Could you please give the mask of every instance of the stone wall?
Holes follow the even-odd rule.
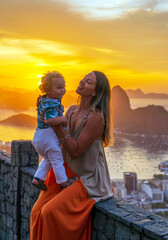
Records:
[[[153,214],[150,212],[124,202],[116,200],[114,197],[106,201],[98,203],[94,206],[92,213],[92,240],[168,240],[168,220]]]
[[[32,145],[30,141],[13,141],[11,148],[11,157],[0,154],[0,159],[0,240],[20,240],[29,239],[29,223],[30,211],[39,194],[38,190],[30,185],[33,176],[38,165],[38,155]]]
[[[38,164],[38,155],[30,141],[13,141],[12,144],[11,157],[0,154],[0,240],[29,240],[29,222],[30,212],[34,203],[38,197],[39,191],[30,184]],[[92,211],[92,240],[164,240],[168,240],[168,221],[165,219],[144,210],[123,202],[119,201],[114,198],[109,199],[109,200],[95,204],[95,205]]]

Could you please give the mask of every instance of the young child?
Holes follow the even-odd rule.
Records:
[[[63,164],[64,160],[63,159],[62,152],[60,146],[60,142],[52,126],[52,125],[67,124],[67,120],[65,116],[63,116],[64,109],[61,104],[61,100],[65,93],[65,83],[64,79],[60,73],[53,71],[54,72],[49,72],[44,75],[41,79],[41,83],[39,88],[44,94],[38,101],[37,106],[38,104],[37,113],[38,114],[37,121],[38,125],[36,129],[32,143],[39,154],[44,158],[38,168],[33,179],[32,184],[37,187],[41,189],[46,191],[48,189],[44,183],[47,176],[52,166],[56,178],[56,182],[61,185],[63,189],[71,184],[69,179],[67,178]],[[41,120],[41,115],[45,116],[44,117],[44,121]]]

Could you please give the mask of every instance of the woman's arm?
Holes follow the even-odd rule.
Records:
[[[78,158],[79,156],[83,154],[86,149],[97,139],[101,139],[104,128],[104,120],[101,113],[99,113],[91,112],[86,120],[85,125],[77,141],[76,141],[69,136],[68,137],[64,137],[68,134],[66,132],[61,125],[57,126],[54,126],[54,128],[59,138],[64,138],[63,140],[63,144],[67,152],[68,152],[72,159]]]

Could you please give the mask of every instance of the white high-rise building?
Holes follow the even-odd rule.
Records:
[[[142,184],[142,191],[143,191],[151,198],[153,203],[164,202],[164,195],[163,191],[161,191],[159,187],[158,187],[154,184],[148,181],[143,181]]]
[[[161,187],[162,191],[168,191],[168,180],[164,179],[166,180],[162,180],[161,183]]]
[[[120,199],[118,200],[126,199],[127,195],[127,191],[123,183],[124,182],[116,181],[112,181],[112,183],[114,190],[115,194],[115,198]]]

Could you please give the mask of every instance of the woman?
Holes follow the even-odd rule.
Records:
[[[80,83],[76,91],[81,97],[79,106],[73,106],[67,111],[66,115],[68,119],[67,132],[60,126],[55,128],[57,134],[60,138],[62,142],[64,153],[66,173],[73,183],[62,191],[61,186],[56,184],[55,178],[52,169],[48,177],[46,183],[48,189],[46,192],[41,191],[40,195],[32,210],[31,217],[30,236],[30,240],[91,240],[91,221],[90,214],[93,206],[96,202],[110,198],[113,194],[111,186],[109,174],[104,153],[103,144],[108,145],[110,138],[110,109],[109,105],[110,97],[110,88],[109,83],[106,77],[102,72],[94,71],[85,76],[85,77]]]

